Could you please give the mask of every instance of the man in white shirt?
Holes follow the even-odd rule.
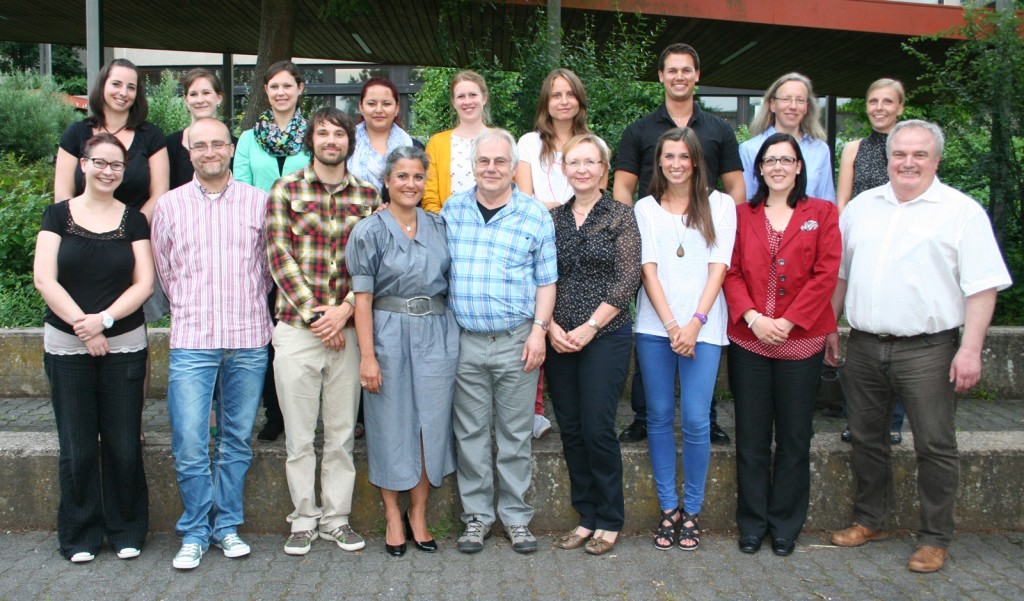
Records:
[[[994,310],[997,292],[1012,284],[984,210],[976,201],[940,182],[936,175],[945,141],[938,125],[912,119],[896,125],[887,142],[889,184],[861,193],[842,215],[843,258],[832,304],[837,316],[845,309],[851,328],[844,373],[850,428],[853,438],[852,460],[856,483],[853,524],[832,536],[833,544],[853,547],[888,536],[884,530],[895,499],[888,427],[896,398],[902,399],[912,426],[917,456],[920,523],[916,538],[919,545],[907,565],[912,572],[933,572],[942,568],[952,539],[959,467],[955,428],[956,393],[967,391],[980,381],[983,341]],[[830,334],[825,360],[834,365],[838,362],[838,336]]]

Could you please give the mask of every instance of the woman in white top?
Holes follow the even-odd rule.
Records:
[[[578,135],[592,134],[587,124],[587,100],[584,85],[577,75],[568,69],[556,68],[548,74],[541,86],[535,119],[535,131],[523,135],[517,142],[520,158],[515,175],[515,182],[522,192],[531,195],[550,209],[561,205],[574,195],[562,168],[563,145],[571,138]],[[607,171],[600,182],[600,189],[607,189]]]
[[[642,240],[642,287],[638,293],[635,344],[647,395],[649,451],[662,516],[653,541],[657,549],[670,549],[676,544],[677,530],[680,549],[694,551],[700,544],[699,518],[710,456],[710,426],[709,413],[722,347],[728,344],[726,334],[727,314],[721,287],[731,259],[736,226],[736,210],[732,198],[710,189],[701,146],[692,128],[675,128],[661,135],[655,153],[657,164],[650,194],[636,203],[635,212]],[[675,391],[677,373],[680,381],[680,403],[683,438],[684,498],[681,507],[676,490]]]

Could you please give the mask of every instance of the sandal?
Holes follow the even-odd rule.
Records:
[[[701,534],[698,519],[699,514],[691,514],[681,511],[682,516],[679,535],[679,548],[685,551],[695,551],[699,546],[701,538]],[[683,544],[689,542],[693,544]]]
[[[678,517],[679,513],[678,508],[666,511],[662,511],[659,525],[654,535],[654,546],[660,550],[667,550],[672,548],[675,544],[677,526],[679,521]],[[667,543],[663,543],[659,541],[667,541]]]

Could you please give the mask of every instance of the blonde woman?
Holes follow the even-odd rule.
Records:
[[[426,146],[429,163],[426,185],[422,206],[425,211],[438,212],[452,194],[462,192],[474,186],[475,182],[470,154],[473,140],[481,133],[488,129],[490,119],[488,89],[484,78],[475,72],[466,70],[455,74],[450,85],[450,101],[457,114],[456,128],[438,133],[431,137]]]

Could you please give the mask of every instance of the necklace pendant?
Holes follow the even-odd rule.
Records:
[[[407,232],[411,232],[412,231],[412,227],[410,225],[406,225],[406,230]]]
[[[685,253],[684,249],[681,243],[680,244],[677,249],[676,253],[677,257],[681,257],[680,258],[684,257]]]

